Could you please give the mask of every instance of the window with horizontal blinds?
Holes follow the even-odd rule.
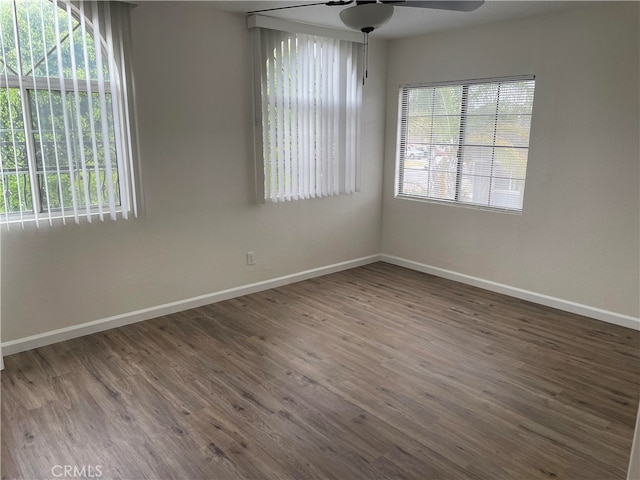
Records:
[[[125,54],[129,40],[128,16],[131,6],[117,2],[51,0],[13,0],[0,3],[0,187],[0,222],[8,225],[34,223],[38,226],[60,223],[125,218],[137,212],[135,191],[133,125],[130,107],[131,88],[128,59]]]
[[[400,88],[400,104],[396,196],[470,205],[516,211],[522,211],[528,156],[530,131],[535,83],[534,76],[410,86]]]
[[[357,166],[361,96],[361,87],[358,76],[361,46],[357,43],[334,38],[260,28],[254,28],[254,48],[256,83],[256,152],[261,178],[257,184],[267,202],[280,202],[354,193],[357,189]]]

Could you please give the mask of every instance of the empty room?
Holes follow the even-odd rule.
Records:
[[[7,0],[0,3],[0,222],[1,468],[3,480],[68,478],[228,480],[257,479],[505,479],[640,480],[640,435],[637,427],[640,373],[640,3],[629,1],[145,1]]]

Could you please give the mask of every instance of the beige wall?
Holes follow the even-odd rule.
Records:
[[[390,42],[389,51],[383,221],[383,251],[390,255],[637,318],[640,312],[639,179],[639,5],[634,2],[598,2],[579,10]],[[505,214],[393,198],[398,86],[404,84],[515,75],[536,74],[536,90],[523,214]]]
[[[1,300],[2,296],[1,293],[2,289],[1,284],[2,286],[1,275],[1,261],[0,263],[0,369],[3,369],[4,367],[1,344],[2,342],[2,321],[1,316],[2,318],[1,311]],[[1,234],[0,237],[0,252],[2,251],[1,244]]]
[[[257,205],[253,200],[253,156],[251,50],[250,36],[243,15],[223,13],[198,5],[144,3],[133,10],[134,56],[146,211],[142,218],[132,221],[24,231],[15,228],[2,236],[2,341],[7,341],[238,286],[379,253],[380,245],[383,125],[385,102],[386,43],[372,44],[370,76],[365,90],[362,177],[362,191],[354,195],[276,205]],[[245,265],[245,252],[256,251],[257,265],[250,268]]]
[[[243,16],[218,12],[198,4],[143,3],[133,11],[135,67],[146,212],[133,221],[22,231],[15,229],[2,235],[2,341],[7,341],[382,252],[383,253],[626,315],[639,316],[639,185],[638,4],[597,4],[575,11],[392,42],[372,42],[370,74],[365,91],[363,126],[362,191],[356,195],[278,205],[258,205],[253,202],[251,73],[250,39]],[[398,85],[406,83],[524,74],[538,76],[524,214],[514,215],[393,199],[393,189]],[[245,252],[256,251],[257,266],[245,266]]]

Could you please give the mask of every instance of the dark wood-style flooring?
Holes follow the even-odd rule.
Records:
[[[639,396],[640,372],[640,333],[382,263],[378,263],[9,356],[2,377],[2,478],[54,478],[68,464],[89,478],[174,479],[549,479],[604,480],[625,478]]]

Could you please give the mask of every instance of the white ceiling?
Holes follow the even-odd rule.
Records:
[[[584,6],[592,2],[573,0],[566,1],[554,0],[540,1],[518,0],[486,0],[484,5],[472,12],[457,12],[419,8],[396,6],[392,19],[373,33],[372,37],[391,39],[412,36],[434,32],[542,14]],[[262,13],[267,15],[290,20],[341,29],[346,29],[339,20],[339,11],[346,7],[318,5]],[[280,1],[237,1],[204,0],[198,3],[222,10],[246,13],[251,11],[283,6],[313,3],[319,0]]]

